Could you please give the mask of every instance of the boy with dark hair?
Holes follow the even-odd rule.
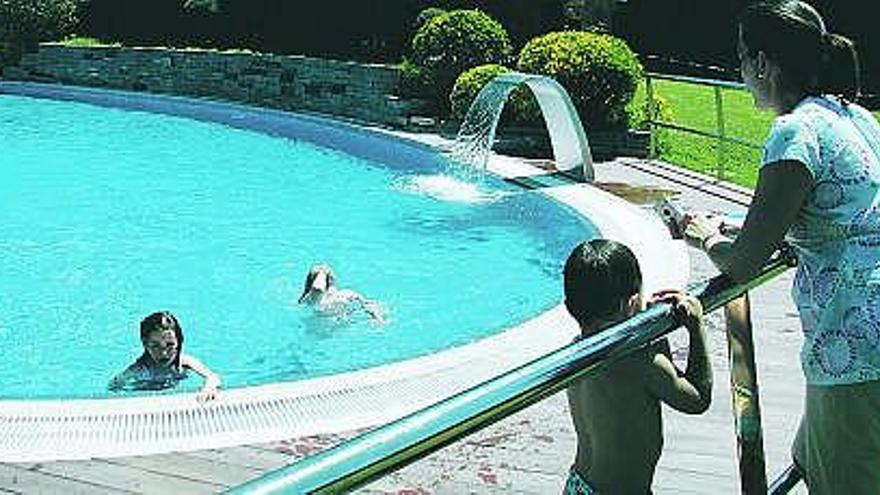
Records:
[[[565,488],[565,494],[650,494],[653,475],[663,444],[660,402],[685,413],[698,414],[707,410],[711,402],[712,376],[702,326],[702,306],[695,297],[681,292],[669,291],[658,294],[655,300],[674,303],[683,326],[689,331],[689,349],[686,372],[682,373],[673,363],[667,339],[660,339],[629,355],[604,365],[600,369],[569,386],[568,395],[571,414],[578,438],[577,455]],[[635,256],[626,246],[611,240],[597,239],[577,245],[566,262],[564,273],[565,306],[581,327],[581,338],[592,335],[626,319],[644,308],[641,272]]]

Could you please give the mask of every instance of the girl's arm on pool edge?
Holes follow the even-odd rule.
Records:
[[[199,401],[203,401],[212,400],[216,398],[218,390],[221,384],[221,380],[219,376],[198,359],[193,356],[185,354],[181,356],[181,367],[189,368],[204,378],[204,383],[197,397]]]

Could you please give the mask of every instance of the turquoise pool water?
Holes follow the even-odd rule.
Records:
[[[566,254],[577,241],[596,235],[592,225],[538,194],[491,179],[472,185],[446,175],[443,160],[435,153],[400,140],[382,137],[387,163],[376,162],[378,138],[329,122],[311,120],[304,138],[284,137],[202,120],[67,101],[0,94],[0,349],[0,397],[102,397],[108,379],[141,354],[137,322],[151,311],[167,309],[179,316],[186,335],[185,351],[200,358],[221,375],[227,387],[300,379],[358,369],[426,354],[494,334],[560,302],[559,274]],[[342,286],[356,289],[386,306],[390,321],[378,326],[362,318],[339,322],[317,317],[296,302],[306,271],[315,262],[331,263]],[[257,119],[220,106],[210,111],[234,122]],[[181,388],[195,390],[200,381],[190,378]],[[359,147],[344,145],[362,139],[374,140]]]

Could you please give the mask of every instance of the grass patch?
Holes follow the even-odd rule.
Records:
[[[760,150],[734,143],[725,143],[723,151],[723,161],[720,161],[718,144],[715,139],[670,129],[659,128],[655,132],[658,156],[663,161],[717,177],[752,189],[756,184],[761,154]],[[665,108],[665,120],[677,125],[696,129],[714,134],[718,132],[714,88],[697,84],[654,79],[653,83],[654,93],[663,101]],[[755,108],[751,95],[746,90],[721,89],[725,135],[761,145],[768,133],[775,115],[769,111],[760,111]],[[646,91],[643,82],[638,88],[633,105],[643,105],[646,99]],[[880,112],[874,112],[875,117],[880,118]]]
[[[64,46],[71,47],[121,47],[122,43],[104,41],[97,38],[80,36],[73,36],[61,41]]]
[[[259,53],[246,48],[225,48],[221,49],[213,48],[203,48],[195,46],[184,46],[180,47],[170,46],[147,46],[125,45],[119,42],[109,42],[97,38],[80,36],[72,36],[58,42],[62,45],[67,47],[90,48],[103,48],[110,47],[117,48],[124,47],[137,49],[138,48],[164,48],[192,52],[211,52],[229,54],[254,54]]]
[[[657,144],[658,158],[670,163],[727,180],[748,187],[755,187],[760,161],[760,150],[736,143],[724,143],[722,150],[715,139],[672,129],[657,128],[655,136]],[[662,100],[665,108],[664,120],[676,125],[716,134],[718,130],[714,87],[674,81],[653,80],[654,95]],[[773,119],[773,113],[755,110],[750,94],[744,90],[722,89],[721,97],[726,135],[760,145],[768,132]],[[640,84],[635,97],[635,104],[639,105],[646,100],[645,84]]]

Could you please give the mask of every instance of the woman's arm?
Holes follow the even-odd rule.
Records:
[[[779,246],[811,191],[813,184],[813,179],[805,164],[790,159],[766,165],[761,168],[754,197],[738,237],[732,241],[715,233],[707,234],[704,219],[695,218],[692,225],[686,223],[685,234],[690,240],[703,248],[717,267],[739,284],[754,276]]]
[[[198,397],[200,401],[212,400],[216,398],[218,390],[221,384],[220,377],[198,359],[189,355],[181,355],[181,366],[187,368],[191,369],[204,378],[204,383]]]

